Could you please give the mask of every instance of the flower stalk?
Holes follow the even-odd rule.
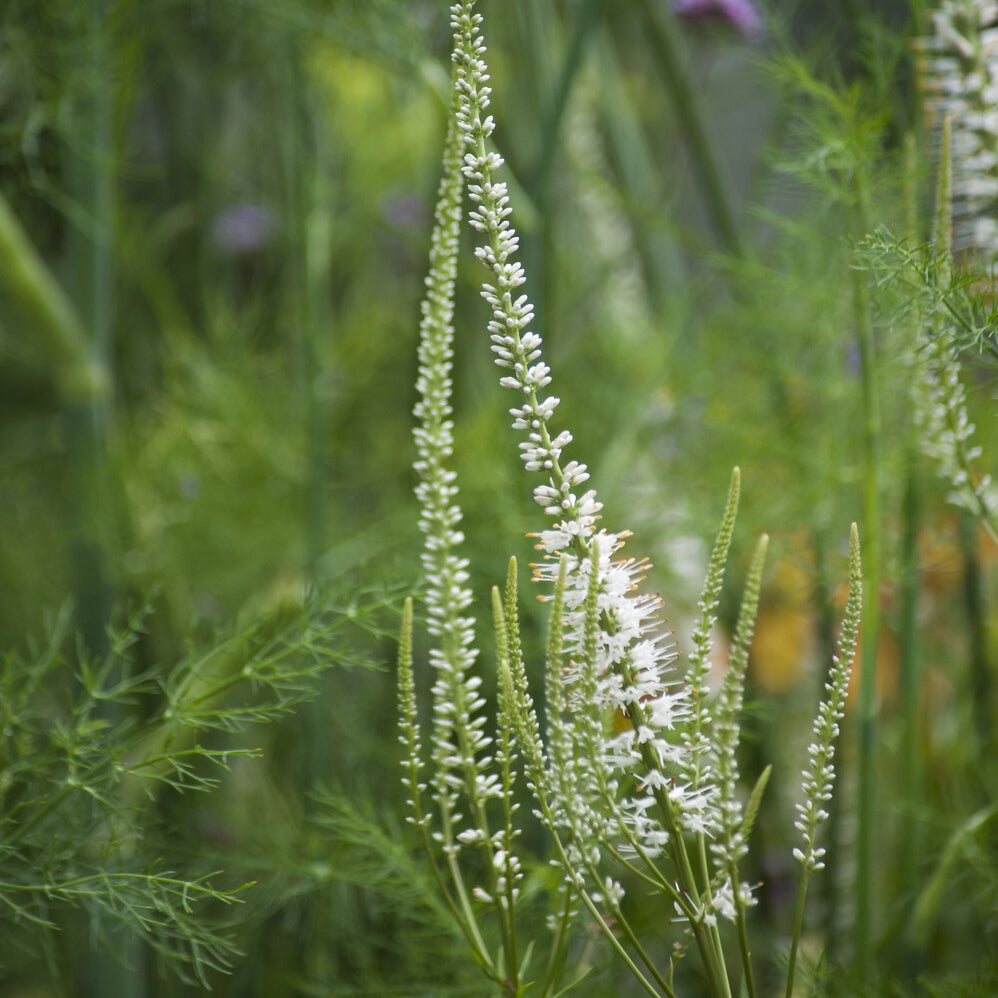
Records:
[[[732,985],[724,953],[724,921],[736,925],[745,990],[755,997],[746,915],[753,898],[737,874],[770,770],[760,777],[744,808],[740,802],[737,757],[743,690],[768,538],[762,537],[750,569],[726,678],[717,695],[709,689],[712,636],[740,495],[740,471],[735,468],[700,603],[690,663],[680,671],[674,637],[661,621],[662,599],[643,587],[651,563],[622,554],[629,531],[611,532],[598,526],[602,509],[585,465],[565,456],[573,434],[555,425],[557,405],[529,299],[499,153],[492,148],[489,73],[475,0],[453,4],[455,96],[421,332],[417,441],[429,628],[440,644],[429,654],[435,670],[431,784],[440,830],[427,834],[430,822],[420,804],[419,747],[409,637],[400,656],[400,700],[409,792],[427,851],[441,850],[447,865],[433,867],[476,957],[504,994],[520,995],[530,979],[517,954],[533,952],[516,935],[521,867],[513,847],[520,837],[515,786],[520,765],[563,877],[551,918],[552,936],[541,998],[555,994],[566,966],[575,909],[580,905],[647,994],[676,998],[672,975],[690,940],[695,941],[711,998],[732,998]],[[454,477],[447,467],[452,445],[449,403],[454,261],[462,183],[472,203],[469,222],[480,238],[474,254],[491,273],[481,292],[491,312],[487,327],[502,386],[517,397],[509,411],[525,471],[541,477],[532,494],[550,521],[534,536],[540,556],[532,572],[550,609],[545,669],[546,730],[543,734],[531,697],[519,632],[516,559],[511,559],[504,593],[494,588],[492,602],[498,677],[496,744],[487,738],[475,662],[466,562],[456,554],[461,539]],[[665,895],[687,927],[665,971],[659,969],[622,907],[625,877]],[[469,898],[492,906],[501,955],[490,957]],[[459,854],[466,845],[479,851],[483,885],[467,891]]]

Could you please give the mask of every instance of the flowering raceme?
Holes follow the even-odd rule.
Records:
[[[480,965],[505,995],[515,996],[533,982],[542,998],[565,992],[558,975],[573,968],[566,956],[566,937],[579,905],[649,994],[673,997],[672,971],[692,940],[696,943],[711,996],[731,998],[719,921],[736,922],[749,995],[755,996],[744,918],[753,897],[738,872],[769,770],[764,772],[744,807],[738,797],[738,719],[767,542],[762,538],[749,572],[726,677],[718,696],[711,698],[708,685],[713,629],[738,504],[740,477],[736,468],[702,595],[688,669],[680,671],[674,638],[660,618],[661,598],[641,589],[651,563],[622,553],[629,532],[600,528],[601,508],[586,465],[564,455],[573,435],[555,428],[558,400],[533,322],[506,183],[496,177],[504,159],[493,149],[488,68],[474,0],[463,0],[450,8],[454,40],[454,95],[420,336],[416,441],[428,628],[434,639],[433,797],[438,814],[432,818],[422,805],[421,754],[412,658],[412,606],[407,606],[400,649],[401,730],[411,810],[441,892]],[[456,553],[462,539],[454,473],[447,466],[452,447],[450,412],[453,295],[462,184],[473,202],[469,222],[481,239],[474,253],[491,273],[481,292],[491,312],[487,327],[502,387],[516,393],[510,412],[524,470],[541,477],[532,494],[550,522],[534,536],[540,556],[533,573],[551,607],[545,676],[546,730],[544,738],[531,699],[519,642],[515,559],[511,563],[505,598],[493,591],[499,685],[496,738],[487,737],[474,648],[466,561]],[[517,939],[523,872],[514,845],[519,835],[514,783],[520,763],[562,874],[547,966],[540,981],[528,967],[534,941],[523,951]],[[664,974],[644,951],[621,907],[624,873],[665,895],[685,929]],[[478,924],[482,903],[491,909],[500,938],[497,957]],[[819,815],[807,826],[813,842]],[[468,869],[479,883],[466,887]]]
[[[594,563],[598,582],[599,632],[596,641],[596,693],[599,709],[622,711],[632,719],[632,729],[604,743],[603,759],[589,761],[622,775],[643,767],[634,798],[624,811],[649,856],[658,855],[670,833],[653,814],[656,797],[669,796],[681,828],[706,831],[716,823],[710,789],[691,794],[667,770],[680,762],[681,745],[674,732],[690,716],[686,691],[674,666],[678,656],[672,638],[657,619],[661,601],[658,596],[639,592],[639,584],[651,565],[619,556],[627,533],[596,531],[601,507],[594,490],[581,490],[590,477],[586,465],[573,460],[562,464],[563,449],[572,441],[571,432],[548,429],[560,399],[543,391],[551,384],[550,369],[541,358],[541,337],[529,329],[534,313],[526,295],[519,292],[526,278],[516,256],[520,242],[509,220],[510,210],[506,183],[494,179],[504,160],[485,146],[495,126],[488,112],[490,92],[478,17],[463,9],[459,21],[464,43],[458,64],[459,126],[470,138],[470,150],[465,157],[464,174],[472,202],[471,224],[486,240],[474,252],[493,272],[493,282],[484,284],[482,293],[493,314],[488,326],[497,365],[506,371],[499,384],[516,392],[522,401],[511,412],[514,430],[527,433],[519,447],[525,470],[542,473],[546,480],[534,489],[534,499],[555,522],[536,536],[544,559],[535,569],[536,580],[554,585],[563,554],[568,560],[564,601],[565,651],[575,663],[565,671],[569,709],[579,708],[578,686],[585,642],[583,609]],[[599,558],[593,559],[594,540],[598,540]]]

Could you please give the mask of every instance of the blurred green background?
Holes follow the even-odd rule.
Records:
[[[80,654],[102,651],[107,623],[155,593],[136,655],[143,668],[165,666],[193,642],[286,612],[313,590],[331,594],[338,613],[364,621],[341,639],[364,668],[328,670],[312,703],[251,739],[265,755],[240,762],[210,799],[165,795],[155,803],[162,848],[179,861],[257,883],[230,922],[241,955],[231,976],[211,977],[217,995],[486,994],[438,904],[401,819],[392,664],[399,600],[419,582],[411,432],[418,317],[445,123],[450,39],[445,2],[323,0],[7,0],[0,11],[0,191],[32,249],[14,255],[61,290],[71,320],[57,329],[9,265],[0,281],[0,648],[32,649],[51,614],[70,601]],[[746,769],[777,763],[753,862],[762,881],[759,948],[776,958],[789,930],[790,818],[801,754],[840,608],[849,522],[882,545],[876,812],[871,994],[996,994],[998,855],[995,850],[995,548],[970,518],[944,503],[946,487],[914,453],[903,350],[912,333],[854,270],[854,243],[881,224],[921,242],[929,238],[935,165],[909,42],[930,28],[920,2],[761,4],[765,30],[748,38],[722,17],[675,19],[666,1],[512,0],[484,5],[498,126],[529,283],[575,457],[589,463],[610,529],[632,529],[631,554],[648,554],[682,645],[732,465],[742,467],[744,498],[733,575],[740,579],[759,531],[769,531],[774,549],[754,651]],[[527,562],[540,517],[520,468],[488,347],[468,234],[457,293],[456,456],[479,617],[510,553]],[[0,941],[2,995],[178,995],[193,992],[133,946],[126,970],[80,914],[66,913],[46,956]],[[836,965],[853,946],[855,740],[850,726],[831,868],[811,924]],[[874,324],[882,426],[876,476],[881,522],[864,524],[864,418],[857,302]],[[994,448],[994,365],[969,353],[965,370],[986,469]],[[595,974],[591,994],[630,994],[611,964]],[[539,646],[543,625],[525,592],[527,624]]]

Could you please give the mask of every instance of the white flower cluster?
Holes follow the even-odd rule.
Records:
[[[428,631],[437,640],[429,655],[436,677],[433,689],[434,718],[433,731],[434,792],[444,818],[445,831],[433,833],[451,852],[462,846],[483,845],[488,837],[479,820],[484,802],[501,794],[498,778],[489,771],[493,762],[487,751],[492,740],[484,734],[483,698],[477,693],[482,679],[469,673],[475,663],[474,618],[466,614],[473,598],[468,586],[467,560],[454,553],[463,540],[454,472],[446,466],[454,445],[450,406],[453,327],[453,299],[461,209],[462,180],[460,162],[466,139],[452,126],[448,138],[430,256],[430,266],[420,328],[417,421],[414,433],[418,456],[413,466],[421,479],[415,491],[420,505],[419,525],[426,538],[422,558],[427,586]],[[472,826],[461,830],[462,815],[456,809],[462,795],[470,806]]]
[[[567,670],[568,709],[615,710],[632,721],[632,729],[603,742],[602,759],[587,755],[583,763],[628,775],[636,773],[636,793],[622,806],[625,818],[650,856],[659,853],[669,837],[659,815],[667,797],[680,828],[699,832],[711,827],[714,806],[711,793],[676,783],[672,775],[680,770],[682,741],[674,732],[690,718],[688,699],[673,668],[677,655],[670,633],[663,631],[657,618],[661,600],[655,595],[641,593],[639,587],[649,563],[619,556],[626,533],[596,532],[601,506],[593,490],[581,491],[589,476],[585,465],[572,460],[562,465],[562,453],[573,437],[566,430],[552,436],[548,426],[560,400],[541,394],[551,383],[550,370],[541,358],[541,337],[529,329],[534,314],[526,295],[519,292],[526,279],[516,256],[519,241],[509,219],[509,199],[505,183],[493,179],[504,160],[485,146],[494,128],[488,112],[490,91],[478,16],[467,2],[452,7],[453,18],[464,34],[458,64],[459,126],[471,140],[463,169],[472,201],[471,225],[485,238],[475,253],[493,272],[493,282],[483,285],[483,296],[493,312],[489,327],[496,363],[506,371],[500,383],[520,395],[518,405],[510,410],[514,429],[527,434],[519,446],[525,469],[544,474],[546,481],[535,489],[534,498],[556,522],[537,537],[545,561],[534,570],[537,579],[554,584],[563,554],[567,557],[568,573],[564,599],[565,651],[573,663]],[[594,561],[597,578],[599,629],[595,639],[595,661],[587,662],[586,603]],[[581,672],[588,667],[594,669],[596,704],[577,702],[587,693]],[[592,786],[608,783],[597,771]]]
[[[717,858],[719,867],[727,876],[726,887],[734,894],[735,873],[748,848],[743,826],[743,809],[737,793],[738,775],[737,751],[740,733],[738,719],[742,708],[746,675],[760,595],[762,577],[769,538],[763,533],[758,543],[749,570],[729,658],[729,663],[715,707],[716,717],[713,742],[708,748],[709,772],[716,778],[719,789],[719,806],[720,822],[719,833],[711,844],[711,850]],[[739,893],[752,898],[747,885],[738,885]]]
[[[920,76],[930,110],[939,122],[948,115],[953,124],[954,198],[953,219],[955,224],[954,249],[959,252],[976,251],[986,263],[998,260],[998,4],[992,0],[945,0],[932,15],[934,36],[919,40],[918,47],[923,55]]]
[[[815,841],[818,827],[828,816],[825,806],[832,798],[834,779],[834,745],[844,713],[849,681],[856,652],[862,603],[862,587],[858,531],[853,523],[850,540],[850,576],[849,595],[837,651],[825,686],[827,697],[821,702],[813,727],[814,739],[808,748],[809,762],[802,774],[803,801],[796,805],[798,815],[794,826],[802,833],[804,848],[793,848],[793,855],[804,867],[806,874],[823,868],[824,847],[816,846]]]
[[[918,333],[911,354],[911,390],[915,423],[919,428],[923,452],[936,463],[939,475],[952,486],[949,501],[967,509],[993,527],[996,504],[990,476],[973,477],[971,465],[982,453],[971,441],[975,428],[968,415],[965,389],[962,382],[958,343],[954,328],[933,317]],[[933,239],[938,259],[937,279],[942,286],[950,281],[953,249],[953,122],[948,116],[942,123],[936,218]]]
[[[974,480],[971,475],[971,464],[981,456],[982,449],[972,441],[975,428],[969,417],[966,402],[966,390],[961,379],[961,368],[952,331],[947,329],[934,337],[923,335],[920,339],[914,370],[915,418],[921,430],[920,437],[923,452],[936,463],[939,475],[952,486],[949,501],[987,519],[994,517],[997,505],[991,475],[985,474]]]

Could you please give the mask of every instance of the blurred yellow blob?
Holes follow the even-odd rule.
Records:
[[[815,621],[813,613],[803,606],[771,602],[760,609],[750,659],[752,678],[762,692],[781,693],[793,687],[800,679],[813,656]]]
[[[815,652],[816,619],[812,602],[813,576],[810,567],[782,558],[776,563],[773,577],[765,583],[750,656],[751,677],[762,692],[781,693],[793,687],[809,669]]]

